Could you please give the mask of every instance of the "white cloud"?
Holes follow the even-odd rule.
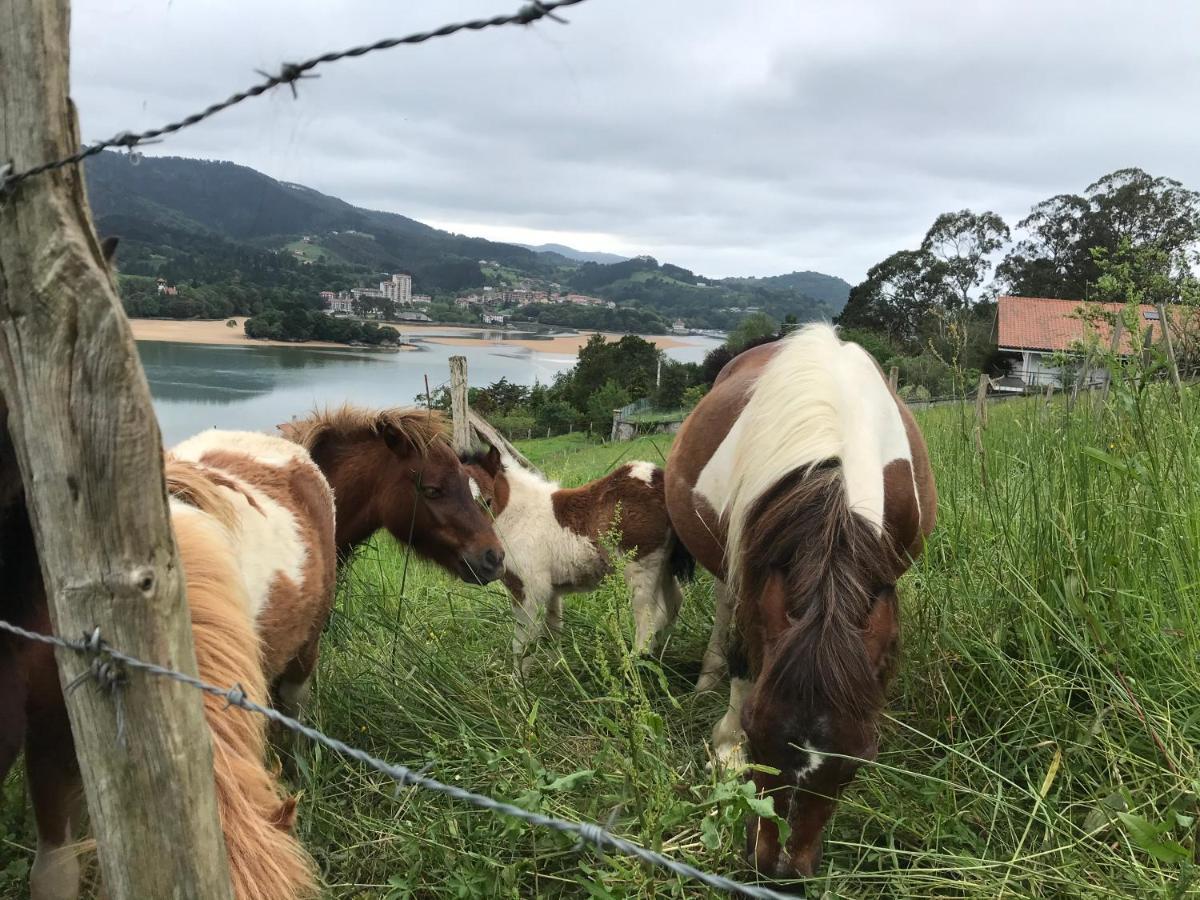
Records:
[[[1200,187],[1200,126],[1190,110],[1200,92],[1200,59],[1194,51],[1200,6],[1181,0],[1140,8],[1114,2],[895,3],[876,0],[827,5],[781,0],[592,0],[563,12],[570,22],[458,36],[331,65],[300,85],[299,102],[281,89],[173,137],[150,152],[229,159],[360,204],[491,237],[520,234],[610,252],[646,252],[707,274],[769,274],[811,267],[856,280],[879,258],[916,242],[938,212],[964,207],[995,209],[1014,223],[1037,199],[1080,189],[1106,171],[1132,164]],[[250,83],[256,69],[465,17],[515,10],[521,0],[468,0],[399,4],[305,0],[124,0],[80,0],[73,5],[73,79],[85,140],[162,124]]]

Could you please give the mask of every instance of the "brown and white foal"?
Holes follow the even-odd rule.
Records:
[[[604,537],[616,530],[618,551],[632,555],[623,572],[632,596],[636,632],[634,648],[637,653],[655,652],[666,629],[674,623],[683,599],[676,577],[690,569],[691,560],[675,537],[666,511],[662,469],[648,462],[629,462],[607,476],[580,487],[563,489],[492,449],[464,460],[475,492],[494,517],[494,525],[506,549],[506,571],[502,578],[512,597],[516,626],[513,642],[514,659],[526,671],[532,659],[525,654],[546,626],[555,634],[562,629],[562,595],[593,590],[611,569]]]
[[[717,579],[718,608],[699,687],[711,689],[725,664],[732,679],[728,712],[714,731],[715,749],[723,762],[736,764],[745,753],[752,762],[778,770],[777,776],[756,769],[752,778],[792,829],[785,847],[773,822],[757,819],[748,830],[751,854],[760,871],[774,876],[812,875],[820,860],[821,833],[837,798],[862,762],[876,755],[876,725],[900,632],[895,584],[935,525],[936,493],[925,444],[909,411],[890,389],[879,368],[860,346],[842,342],[831,327],[814,324],[774,343],[747,350],[729,363],[681,429],[667,465],[666,491],[669,509],[681,541]]]

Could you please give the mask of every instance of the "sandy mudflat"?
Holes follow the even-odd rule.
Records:
[[[491,341],[477,338],[445,336],[435,337],[422,337],[427,342],[460,346],[469,346],[484,343],[506,346],[517,346],[544,353],[567,354],[574,354],[587,343],[592,333],[585,332],[575,335],[563,335],[546,339],[507,339]],[[660,349],[669,349],[687,345],[688,343],[664,336],[643,336]],[[619,334],[604,333],[605,340],[612,342],[619,340],[623,335]],[[422,336],[414,330],[411,336],[416,337]]]
[[[131,319],[130,323],[136,340],[238,346],[292,346],[341,349],[360,349],[337,343],[313,341],[299,343],[251,339],[244,332],[244,317],[236,317],[236,327],[228,327],[223,320],[183,320]],[[544,353],[573,355],[587,342],[592,333],[568,334],[546,339],[521,339],[491,340],[487,338],[468,336],[474,334],[495,333],[497,329],[487,329],[453,325],[418,325],[411,323],[391,323],[406,338],[418,338],[434,343],[461,346],[488,344],[513,345]],[[687,346],[687,342],[671,337],[658,335],[644,337],[661,349]],[[611,342],[621,339],[621,334],[604,333],[605,339]],[[426,332],[436,332],[439,336],[424,337]]]
[[[247,337],[244,331],[244,317],[235,317],[237,327],[230,327],[225,324],[226,320],[181,320],[131,319],[130,323],[135,340],[238,346],[285,346],[313,348],[350,349],[369,349],[322,341],[293,342],[253,339]]]

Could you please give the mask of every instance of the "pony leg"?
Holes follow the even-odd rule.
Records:
[[[563,616],[562,597],[557,592],[550,597],[547,603],[545,624],[552,637],[557,639],[561,635],[563,626]]]
[[[741,709],[754,684],[746,679],[736,677],[731,680],[729,705],[726,712],[716,725],[713,734],[713,746],[717,761],[722,769],[736,771],[746,766],[747,759],[743,748],[746,738],[741,726]]]
[[[279,711],[293,719],[299,719],[311,693],[311,681],[317,662],[322,631],[318,629],[314,636],[300,650],[295,658],[290,661],[277,681],[274,692],[274,705]],[[292,731],[272,723],[272,740],[282,752],[282,764],[285,776],[294,781],[299,773],[294,760],[301,745],[300,737]]]
[[[635,623],[634,651],[641,656],[656,653],[661,644],[661,632],[673,621],[677,606],[674,611],[665,590],[663,575],[665,559],[665,551],[660,550],[627,564],[625,570],[625,578],[631,592]]]
[[[65,709],[61,704],[59,710],[47,709],[31,713],[25,758],[26,771],[35,814],[38,842],[36,856],[30,874],[31,900],[74,900],[78,897],[81,872],[77,848],[71,846],[74,829],[81,824],[84,809],[82,784]],[[63,701],[57,694],[59,705]]]
[[[532,657],[528,655],[529,649],[540,637],[544,626],[542,613],[553,595],[546,596],[526,590],[519,595],[514,593],[512,600],[513,610],[516,619],[512,647],[514,661],[523,675],[528,675],[532,665]]]
[[[709,642],[704,655],[700,674],[696,688],[697,693],[715,690],[727,669],[726,654],[733,603],[731,593],[723,582],[714,579],[714,592],[715,602],[714,623]]]

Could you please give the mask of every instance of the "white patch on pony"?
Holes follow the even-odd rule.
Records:
[[[70,843],[61,845],[39,838],[35,859],[30,871],[29,881],[32,900],[75,900],[79,897],[81,872],[78,847]]]
[[[254,432],[208,429],[174,446],[170,452],[179,459],[197,462],[208,452],[236,452],[251,457],[258,462],[278,468],[301,462],[312,463],[307,450],[300,445],[277,435]]]
[[[798,767],[795,771],[795,777],[797,784],[820,768],[824,761],[824,757],[810,742],[804,742],[801,747],[807,752],[807,759],[806,764],[802,767]]]
[[[560,525],[554,513],[552,496],[559,486],[507,460],[503,472],[509,488],[508,502],[492,523],[504,547],[506,568],[520,579],[527,599],[538,598],[539,605],[546,603],[557,585],[572,586],[571,590],[591,590],[603,575],[605,568],[603,557],[589,539]]]
[[[634,461],[627,464],[626,468],[628,476],[642,481],[647,484],[651,484],[653,479],[654,473],[658,470],[658,466],[650,462],[644,461]]]
[[[243,578],[249,603],[249,614],[255,621],[269,603],[271,586],[282,575],[297,584],[303,583],[304,569],[308,554],[296,516],[292,511],[249,482],[225,470],[201,463],[200,459],[209,452],[233,452],[249,456],[254,461],[277,467],[304,465],[316,468],[306,450],[298,445],[279,437],[249,432],[228,432],[213,429],[189,439],[169,451],[173,456],[190,461],[216,472],[237,486],[238,491],[217,485],[217,489],[232,505],[237,514],[237,534],[231,537],[238,568]],[[187,505],[172,501],[172,513],[181,508],[192,510]]]
[[[481,498],[481,493],[478,485],[474,478],[468,476],[468,480],[472,498],[478,502]]]
[[[899,408],[871,357],[857,345],[841,341],[831,326],[814,323],[789,335],[755,381],[750,398],[722,447],[732,444],[725,464],[733,480],[725,504],[714,508],[728,517],[728,565],[736,573],[739,538],[752,505],[777,482],[795,470],[830,459],[839,459],[848,506],[882,533],[884,518],[883,468],[892,460],[912,460],[911,450]]]

